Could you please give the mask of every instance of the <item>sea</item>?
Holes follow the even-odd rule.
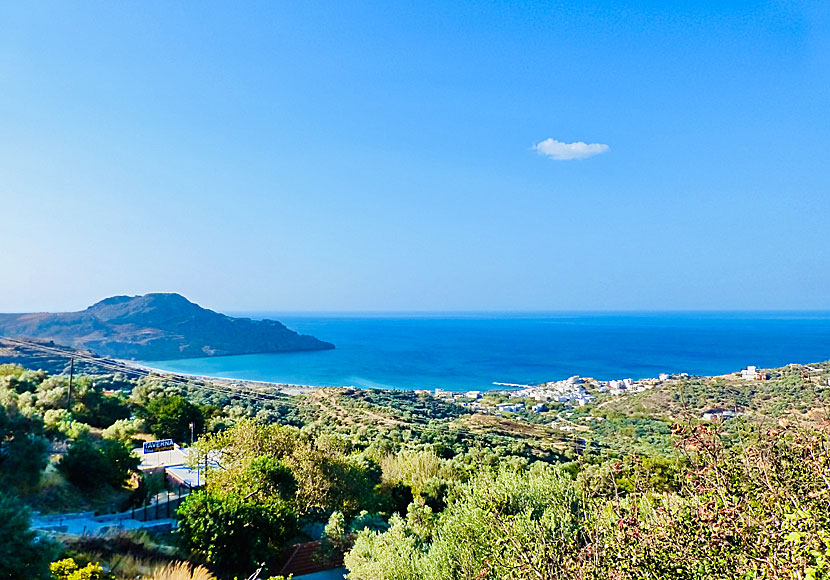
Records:
[[[692,375],[718,375],[736,372],[749,365],[765,368],[830,360],[830,312],[787,312],[633,312],[488,313],[304,314],[271,312],[235,313],[231,315],[277,319],[293,330],[336,344],[335,350],[154,361],[142,361],[145,365],[162,370],[208,376],[312,386],[345,386],[410,390],[438,388],[453,391],[502,389],[497,383],[528,385],[565,379],[574,375],[604,380],[657,377],[661,373],[688,373]]]

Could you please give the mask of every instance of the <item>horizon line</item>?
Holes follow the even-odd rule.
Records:
[[[228,314],[256,314],[269,313],[287,315],[392,315],[396,314],[419,315],[465,315],[488,314],[513,315],[542,314],[676,314],[707,314],[770,313],[793,314],[797,313],[830,314],[830,308],[778,308],[756,309],[751,308],[735,309],[677,308],[673,309],[555,309],[449,309],[415,309],[411,310],[395,309],[370,310],[302,309],[291,310],[269,309],[222,309],[218,311]]]

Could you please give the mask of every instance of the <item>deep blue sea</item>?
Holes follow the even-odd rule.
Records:
[[[280,313],[244,313],[253,318],[275,318],[294,330],[334,343],[336,350],[145,362],[148,366],[183,373],[316,386],[347,386],[407,389],[440,388],[451,390],[492,389],[494,382],[532,384],[580,375],[603,379],[656,377],[660,372],[714,375],[737,371],[746,366],[772,367],[830,360],[830,312],[653,313],[434,314],[366,315],[303,315]]]

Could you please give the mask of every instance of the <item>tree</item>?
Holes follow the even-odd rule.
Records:
[[[268,490],[282,490],[276,494],[286,498],[286,492],[293,492],[294,485],[287,479],[285,468],[289,469],[296,487],[293,499],[299,512],[329,512],[339,510],[352,517],[363,508],[375,509],[376,495],[373,490],[380,483],[381,471],[377,464],[359,455],[346,455],[336,441],[315,439],[295,428],[281,425],[262,425],[245,419],[231,429],[202,438],[197,445],[200,460],[210,457],[222,466],[222,470],[211,470],[207,476],[208,487],[227,493],[247,494],[253,492],[260,500]]]
[[[170,438],[180,442],[189,441],[191,436],[190,424],[193,423],[195,432],[200,434],[204,429],[204,417],[200,409],[181,396],[176,395],[168,397],[152,399],[146,406],[147,424],[154,435],[159,438]]]
[[[39,435],[43,428],[39,421],[25,417],[18,412],[15,407],[6,408],[0,403],[0,487],[22,489],[30,488],[37,484],[47,461],[46,452],[46,441]]]
[[[88,438],[82,438],[75,441],[70,447],[58,466],[70,481],[82,488],[91,489],[104,482],[116,487],[120,487],[125,483],[131,472],[136,471],[138,464],[138,459],[134,457],[128,447],[118,441],[104,440],[99,449]]]
[[[122,442],[110,440],[105,440],[101,442],[100,451],[109,463],[109,476],[107,481],[115,487],[119,487],[125,484],[129,478],[131,474],[137,471],[140,461],[137,457],[133,455],[131,449]]]
[[[141,432],[145,422],[139,418],[132,419],[120,419],[116,421],[110,426],[103,430],[102,435],[105,439],[116,440],[128,445],[132,443],[134,436]]]
[[[261,456],[252,461],[243,474],[242,481],[246,488],[251,490],[249,493],[268,500],[277,498],[289,502],[297,491],[297,485],[291,470],[276,458],[269,456]]]
[[[43,416],[44,426],[48,434],[53,435],[61,435],[69,439],[76,439],[88,436],[90,430],[90,426],[73,418],[73,414],[65,409],[47,409]]]
[[[78,403],[73,406],[73,413],[78,420],[89,424],[95,427],[106,428],[118,420],[127,419],[131,416],[125,398],[121,395],[106,395],[103,391],[103,383],[89,381],[87,385],[82,385],[78,390],[77,395]]]
[[[235,494],[219,496],[208,491],[199,491],[188,496],[179,509],[179,526],[178,530],[180,545],[194,556],[215,568],[218,572],[245,576],[255,569],[260,563],[272,561],[296,530],[296,515],[287,502],[276,500],[263,503],[250,500]]]
[[[31,580],[49,579],[49,574],[48,564],[52,555],[52,545],[38,537],[30,528],[29,512],[21,503],[11,496],[0,492],[0,559],[0,580],[13,580],[25,578]]]
[[[10,368],[8,371],[9,386],[19,393],[26,392],[33,392],[42,381],[46,378],[47,374],[41,370],[36,371],[30,370],[25,370],[21,367],[17,365],[3,365]]]
[[[339,511],[334,511],[331,515],[324,529],[323,538],[323,542],[324,546],[331,551],[337,551],[341,553],[345,552],[348,546],[348,542],[345,518],[343,513]]]

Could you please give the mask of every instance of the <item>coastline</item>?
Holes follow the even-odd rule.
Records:
[[[121,364],[155,374],[187,379],[193,379],[206,382],[220,383],[224,386],[231,388],[271,389],[284,394],[293,396],[307,394],[322,389],[368,389],[389,390],[409,392],[427,391],[443,392],[441,388],[410,389],[391,387],[365,387],[350,385],[325,385],[319,386],[245,379],[224,377],[192,373],[170,371],[119,359],[112,359]],[[491,392],[502,392],[512,389],[535,387],[539,385],[519,385],[494,382]]]
[[[698,376],[717,376],[739,371],[749,365],[773,369],[794,361],[820,361],[830,358],[830,316],[772,316],[767,313],[712,313],[705,315],[655,313],[594,315],[494,317],[484,314],[473,317],[424,317],[308,315],[282,316],[296,330],[337,344],[337,349],[325,351],[193,358],[162,361],[143,359],[140,364],[173,373],[215,377],[251,382],[309,387],[331,386],[406,390],[491,391],[500,387],[493,384],[536,385],[577,375],[605,381],[687,373]]]
[[[680,315],[663,313],[596,315],[591,316],[496,318],[486,317],[425,318],[306,316],[287,317],[286,322],[299,332],[315,335],[338,345],[334,350],[157,360],[135,360],[128,363],[158,372],[257,388],[304,392],[327,387],[397,390],[439,390],[452,392],[509,390],[566,380],[571,376],[591,377],[599,381],[656,378],[663,374],[714,377],[739,372],[744,367],[779,368],[791,362],[812,362],[830,359],[830,316],[771,316],[767,313],[711,313],[707,316]]]
[[[160,369],[132,361],[112,359],[123,365],[154,374],[221,384],[228,388],[246,388],[256,390],[268,389],[288,395],[298,395],[307,394],[320,389],[366,389],[366,387],[350,385],[329,385],[319,386],[224,377],[194,373],[177,372]],[[478,392],[527,393],[540,389],[548,389],[555,385],[574,384],[573,379],[579,379],[579,383],[588,382],[609,388],[608,386],[629,381],[635,385],[639,383],[652,384],[657,381],[663,382],[668,379],[662,375],[658,377],[642,377],[635,379],[613,379],[609,381],[599,381],[590,376],[573,376],[566,379],[555,379],[534,384],[524,384],[493,382],[491,389],[479,389]],[[418,389],[389,388],[369,387],[381,390],[390,390],[410,392],[433,392],[438,396],[442,394],[459,393],[438,387]],[[695,376],[699,378],[723,378],[732,376],[737,373],[728,373],[720,375],[690,375],[686,373],[680,373],[670,378]]]
[[[208,382],[220,383],[228,387],[262,389],[271,389],[284,394],[293,395],[305,394],[321,388],[342,388],[340,387],[324,387],[286,383],[231,378],[191,373],[170,371],[123,359],[112,359],[122,365],[159,375],[165,375]]]
[[[121,359],[112,359],[121,364],[155,374],[208,382],[221,383],[228,387],[238,387],[260,389],[272,389],[284,394],[293,395],[306,394],[321,389],[357,389],[364,390],[371,389],[410,392],[463,392],[463,390],[453,390],[431,386],[415,389],[391,386],[330,385],[308,385],[291,383],[238,378],[232,378],[210,375],[166,370],[133,361],[128,361]],[[505,383],[493,381],[491,388],[477,390],[484,392],[506,392],[523,388],[533,388],[554,381],[544,381],[537,384],[525,384]]]

